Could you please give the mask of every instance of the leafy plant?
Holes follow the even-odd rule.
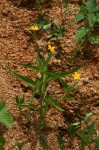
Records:
[[[83,22],[84,26],[78,29],[75,37],[76,43],[82,43],[86,40],[92,43],[93,44],[98,43],[99,41],[99,36],[94,35],[94,31],[97,25],[98,23],[99,25],[99,7],[97,6],[96,5],[96,0],[88,0],[85,5],[85,3],[82,4],[79,12],[76,16],[73,22],[76,23]]]
[[[41,54],[37,54],[37,66],[30,65],[32,66],[25,64],[19,64],[25,67],[30,68],[38,72],[39,72],[41,77],[36,79],[36,81],[33,81],[33,80],[29,78],[18,74],[12,71],[12,74],[17,77],[24,81],[27,84],[32,88],[33,88],[33,92],[31,98],[31,100],[33,100],[35,96],[35,94],[39,93],[37,94],[41,95],[39,97],[39,103],[40,105],[38,107],[34,104],[33,103],[23,104],[23,100],[22,103],[20,103],[20,99],[19,101],[17,97],[17,101],[16,105],[21,108],[26,107],[30,109],[38,109],[41,117],[42,119],[42,125],[45,125],[46,123],[45,119],[46,117],[46,112],[48,109],[50,105],[52,105],[58,109],[60,111],[64,111],[56,100],[54,99],[53,98],[49,93],[48,95],[48,89],[50,82],[52,82],[54,80],[60,80],[64,81],[63,80],[62,78],[73,73],[74,71],[59,73],[54,72],[48,69],[48,64],[50,60],[53,56],[54,55],[53,53],[49,53],[47,59],[46,59],[42,56],[39,55]]]
[[[47,35],[48,40],[49,39],[53,37],[55,37],[60,40],[60,38],[61,40],[63,36],[65,32],[65,31],[64,27],[56,25],[57,24],[52,23],[51,26],[51,31],[49,35]]]
[[[11,127],[13,124],[12,116],[11,115],[8,111],[8,108],[6,106],[4,101],[1,101],[0,104],[0,122],[7,126],[7,127]],[[6,141],[4,137],[0,136],[0,150],[4,150],[4,146]]]
[[[98,137],[99,138],[96,134],[95,127],[95,121],[94,121],[91,123],[89,123],[89,119],[90,120],[92,115],[94,115],[94,113],[89,113],[88,115],[87,113],[84,119],[84,125],[83,129],[82,129],[78,131],[77,132],[77,133],[81,140],[80,147],[83,148],[87,145],[88,145],[89,149],[90,150],[91,150],[91,145],[90,144],[94,142],[95,144],[95,149],[99,149],[99,144],[98,146],[99,142],[99,141]]]
[[[0,103],[0,122],[4,123],[6,126],[11,127],[13,124],[12,116],[11,115],[8,111],[8,108],[6,106],[4,101],[3,101],[1,102]]]
[[[51,31],[50,32],[47,36],[48,40],[49,39],[53,37],[55,37],[60,40],[60,38],[61,40],[64,34],[65,34],[65,30],[63,26],[59,26],[52,22],[48,22],[50,21],[48,19],[44,19],[43,15],[40,13],[38,15],[38,19],[39,23],[33,23],[32,26],[38,25],[40,30],[42,31],[47,30]]]
[[[68,130],[71,137],[73,137],[75,134],[80,124],[81,123],[77,122],[75,123],[69,123],[68,125],[68,129],[66,130]]]

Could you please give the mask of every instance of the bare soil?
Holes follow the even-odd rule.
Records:
[[[27,5],[16,3],[12,1],[6,0],[1,0],[0,3],[0,66],[0,100],[4,100],[9,109],[9,110],[13,117],[14,124],[12,128],[6,128],[4,125],[0,124],[0,135],[3,135],[6,139],[5,150],[16,150],[18,149],[15,143],[16,141],[21,142],[26,142],[22,150],[42,150],[42,147],[40,141],[41,136],[44,135],[51,150],[59,150],[59,146],[57,140],[57,136],[59,131],[63,137],[64,144],[65,150],[79,150],[79,139],[75,137],[72,142],[68,132],[68,131],[63,129],[67,126],[67,122],[74,122],[78,121],[77,114],[84,114],[84,108],[86,107],[87,112],[95,112],[97,115],[92,118],[96,123],[96,129],[99,130],[99,78],[99,44],[91,46],[88,52],[86,48],[86,54],[81,50],[78,51],[77,55],[74,56],[76,46],[75,41],[75,36],[76,30],[79,26],[72,23],[73,19],[79,10],[79,7],[77,1],[71,1],[67,7],[74,10],[72,11],[68,11],[64,17],[66,26],[66,33],[63,38],[57,43],[55,38],[51,40],[46,40],[46,33],[38,33],[38,43],[39,47],[47,47],[48,43],[53,43],[56,47],[57,54],[53,59],[50,65],[51,69],[57,72],[68,71],[74,69],[78,69],[81,75],[81,78],[75,90],[71,94],[75,97],[70,101],[66,100],[59,103],[63,106],[65,111],[64,114],[60,112],[56,109],[52,107],[47,113],[46,117],[48,122],[48,127],[45,131],[40,129],[40,119],[39,115],[37,111],[31,111],[27,109],[23,109],[21,113],[15,105],[15,100],[16,96],[22,97],[21,96],[25,95],[26,102],[29,101],[30,96],[32,91],[28,86],[15,77],[10,74],[8,67],[8,63],[7,52],[9,57],[11,69],[16,72],[31,78],[35,80],[38,74],[37,74],[29,69],[27,69],[16,64],[18,62],[36,65],[36,59],[35,44],[31,35],[28,31],[28,28],[32,23],[37,22],[38,11],[35,7],[31,5]],[[62,23],[61,9],[60,7],[61,3],[56,0],[43,4],[43,14],[47,15],[48,19],[59,25]],[[52,93],[55,92],[55,97],[58,99],[64,92],[59,84],[56,81],[52,83],[50,90]],[[66,81],[72,83],[72,77],[68,77]],[[28,116],[31,120],[31,124],[29,124],[26,118]],[[36,98],[34,101],[36,102]]]

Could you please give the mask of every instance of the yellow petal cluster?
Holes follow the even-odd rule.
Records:
[[[80,79],[80,73],[76,72],[73,74],[72,75],[75,80]]]
[[[36,31],[39,30],[39,27],[37,26],[32,26],[31,25],[30,30]]]
[[[51,52],[54,52],[55,50],[55,46],[51,46],[49,43],[48,48]]]

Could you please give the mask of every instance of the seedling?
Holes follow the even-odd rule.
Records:
[[[25,143],[24,142],[20,143],[19,142],[15,142],[15,143],[17,146],[19,150],[22,150]]]
[[[83,129],[82,129],[78,131],[77,132],[77,133],[81,140],[80,147],[82,149],[84,149],[85,146],[88,145],[89,150],[91,150],[91,143],[93,143],[94,141],[95,145],[95,148],[96,150],[99,149],[99,144],[98,146],[99,142],[99,136],[97,136],[95,129],[95,121],[94,121],[91,123],[89,123],[90,120],[92,115],[94,115],[94,113],[89,113],[88,115],[87,113],[84,119],[84,125]]]

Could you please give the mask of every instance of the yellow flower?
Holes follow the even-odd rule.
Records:
[[[49,43],[48,48],[51,52],[54,52],[55,48],[55,46],[51,46]]]
[[[80,79],[80,73],[76,72],[72,75],[75,80]]]
[[[31,25],[30,30],[36,31],[39,30],[39,27],[37,26],[32,26]]]

